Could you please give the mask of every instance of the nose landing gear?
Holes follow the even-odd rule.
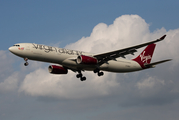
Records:
[[[28,61],[28,58],[24,58],[25,61],[24,66],[28,66],[30,64],[26,61]]]

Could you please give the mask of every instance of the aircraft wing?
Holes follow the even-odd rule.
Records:
[[[94,55],[94,58],[95,56],[98,60],[100,66],[101,65],[104,63],[107,63],[107,61],[112,60],[116,60],[116,58],[121,57],[125,58],[125,55],[132,54],[133,56],[135,52],[137,52],[136,48],[137,49],[138,49],[148,45],[154,43],[164,40],[164,38],[167,36],[165,35],[160,38],[156,40],[154,40],[150,42],[145,43],[138,45],[122,49],[110,52],[99,54]]]

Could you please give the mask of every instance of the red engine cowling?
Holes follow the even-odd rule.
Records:
[[[68,72],[69,71],[65,68],[61,66],[52,65],[48,67],[49,73],[56,74],[67,74]]]
[[[83,55],[81,55],[77,57],[77,63],[80,64],[94,65],[98,63],[98,60],[96,58]]]

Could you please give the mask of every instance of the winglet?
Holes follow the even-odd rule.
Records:
[[[151,43],[155,43],[161,41],[165,39],[166,35],[163,35],[162,37],[156,40],[151,42]]]
[[[164,35],[159,39],[161,40],[165,39],[166,35]]]

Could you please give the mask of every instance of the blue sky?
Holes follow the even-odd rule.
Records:
[[[2,50],[7,50],[8,47],[15,43],[22,42],[30,42],[46,44],[61,42],[60,46],[63,47],[71,42],[74,42],[78,40],[83,36],[89,36],[91,32],[95,25],[102,22],[108,24],[112,24],[115,18],[125,14],[136,14],[140,16],[145,19],[147,23],[151,25],[149,30],[153,31],[159,28],[165,27],[167,30],[172,29],[178,28],[178,24],[179,18],[176,14],[178,10],[178,3],[176,0],[160,1],[156,0],[144,1],[140,0],[134,1],[130,0],[126,1],[120,0],[110,0],[112,1],[104,0],[95,0],[85,1],[81,0],[73,1],[61,1],[35,0],[28,1],[20,0],[16,1],[9,0],[5,1],[0,1],[0,17],[1,15],[0,24],[1,29],[0,35],[0,39],[4,43],[0,46]]]
[[[91,0],[89,1],[77,0],[17,0],[0,0],[0,38],[1,42],[0,47],[0,107],[0,120],[7,120],[11,119],[18,120],[54,120],[58,119],[63,120],[138,120],[146,120],[150,119],[155,120],[178,120],[179,104],[179,81],[178,83],[179,60],[178,53],[179,49],[178,45],[179,31],[179,17],[177,13],[179,10],[179,1],[175,0],[163,0],[165,1],[153,0],[148,1],[142,0]],[[29,67],[23,66],[24,60],[12,54],[7,49],[15,43],[36,43],[61,47],[65,47],[71,49],[77,49],[89,52],[99,52],[110,51],[133,45],[138,43],[145,42],[158,38],[167,33],[166,40],[158,43],[152,60],[154,61],[171,58],[172,62],[157,66],[156,68],[143,71],[125,74],[117,73],[119,74],[104,72],[104,76],[100,78],[91,72],[83,72],[88,81],[82,82],[76,78],[76,73],[69,71],[68,75],[61,76],[49,74],[47,69],[50,63],[29,61]]]

